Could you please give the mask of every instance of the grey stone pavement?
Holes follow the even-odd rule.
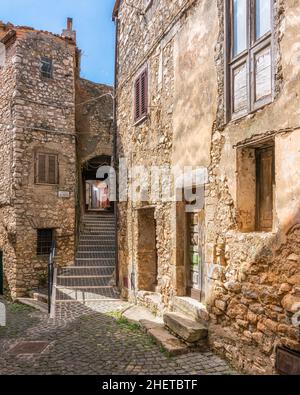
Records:
[[[127,307],[125,302],[115,301],[84,307],[79,304],[73,304],[61,303],[57,308],[56,319],[50,319],[47,315],[27,307],[16,304],[7,304],[7,327],[0,327],[0,375],[103,375],[160,374],[171,375],[186,374],[209,375],[227,375],[236,374],[222,359],[210,352],[194,352],[184,356],[169,357],[153,341],[150,337],[134,325],[121,318],[119,311]],[[24,342],[46,342],[46,348],[39,354],[25,354],[14,352],[14,347]]]

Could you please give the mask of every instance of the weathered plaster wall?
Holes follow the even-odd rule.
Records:
[[[188,2],[193,6],[172,24],[173,18],[178,11],[178,1],[158,2],[145,20],[128,7],[121,6],[119,39],[118,94],[119,156],[125,156],[130,164],[162,164],[181,163],[209,165],[209,182],[206,186],[205,199],[206,224],[205,271],[206,304],[210,313],[210,344],[239,368],[249,372],[266,373],[273,371],[276,346],[282,344],[299,351],[300,338],[299,329],[291,324],[295,306],[299,301],[299,269],[300,265],[299,242],[299,85],[299,1],[274,0],[275,19],[274,34],[275,65],[274,100],[272,104],[240,120],[224,124],[224,0]],[[237,199],[240,192],[238,188],[236,145],[267,136],[275,139],[276,182],[274,222],[274,231],[266,233],[252,232],[240,232]],[[155,204],[155,215],[157,223],[157,245],[159,268],[158,289],[161,293],[160,302],[167,306],[173,295],[183,292],[182,248],[177,245],[182,239],[176,233],[180,226],[174,205]],[[119,205],[120,215],[120,260],[121,278],[130,276],[135,260],[137,237],[137,215],[131,204]],[[147,120],[139,126],[134,126],[132,112],[134,76],[147,59],[150,73],[150,114]],[[145,304],[145,295],[139,294],[138,301]],[[156,24],[156,20],[161,21],[161,31]],[[160,34],[164,30],[168,30],[165,36]],[[155,18],[153,22],[149,21],[150,15]]]
[[[208,167],[210,162],[211,133],[216,116],[217,106],[217,72],[214,60],[214,48],[219,33],[218,18],[218,10],[215,1],[201,1],[188,15],[187,19],[175,36],[174,43],[175,86],[173,123],[174,137],[174,144],[173,163],[182,166],[193,166],[197,165]]]
[[[276,346],[282,344],[299,351],[300,337],[299,329],[292,324],[293,309],[299,300],[299,283],[300,257],[298,249],[299,243],[299,192],[298,171],[300,158],[299,153],[299,96],[299,64],[295,60],[295,47],[299,38],[299,2],[275,1],[275,30],[274,34],[275,62],[275,93],[274,102],[263,109],[238,121],[223,126],[219,115],[213,132],[210,173],[209,198],[206,202],[207,220],[206,260],[210,274],[207,279],[208,297],[206,301],[211,313],[211,344],[230,359],[238,367],[249,372],[264,373],[273,372]],[[236,145],[245,142],[249,143],[257,139],[268,136],[275,139],[276,186],[275,193],[274,228],[272,233],[255,232],[241,233],[238,224],[238,197],[240,193],[237,174],[238,166]],[[222,265],[217,265],[216,251],[220,246],[224,260]],[[219,1],[219,14],[220,26],[223,26],[223,2]],[[224,114],[222,100],[220,100],[218,114]],[[221,64],[218,69],[220,82],[224,71]],[[221,50],[223,38],[220,32],[219,42]],[[222,93],[222,82],[218,86]]]

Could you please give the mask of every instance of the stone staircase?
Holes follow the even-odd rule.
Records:
[[[67,302],[86,303],[91,302],[112,301],[119,300],[119,295],[116,289],[114,280],[116,260],[115,241],[115,226],[114,215],[111,213],[89,213],[84,216],[82,220],[82,229],[77,250],[75,264],[70,267],[61,268],[57,269],[56,282],[54,285],[55,299],[55,303]]]

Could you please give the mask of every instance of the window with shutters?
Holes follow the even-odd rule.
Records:
[[[148,72],[146,68],[140,75],[136,78],[134,86],[134,116],[135,122],[137,122],[145,118],[148,114]]]
[[[237,197],[238,211],[240,230],[246,232],[256,231],[265,232],[273,231],[273,208],[275,184],[275,165],[274,142],[269,141],[257,146],[249,146],[238,149],[237,158],[238,172]]]
[[[226,30],[226,108],[226,117],[228,122],[231,119],[236,119],[246,115],[271,102],[273,97],[272,43],[273,21],[273,0],[226,0],[226,15],[225,20]]]
[[[38,153],[36,156],[36,174],[35,178],[37,184],[47,184],[54,185],[58,184],[58,159],[57,155],[52,154]]]
[[[41,60],[41,67],[40,65],[41,72],[41,76],[46,79],[52,79],[53,77],[53,64],[51,59],[50,58],[42,57]]]
[[[45,256],[50,255],[53,244],[54,236],[54,230],[52,229],[38,229],[37,232],[37,255],[40,256]]]

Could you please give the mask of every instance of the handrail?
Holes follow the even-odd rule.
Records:
[[[52,244],[48,262],[48,311],[49,315],[51,313],[52,295],[53,291],[54,271],[54,267],[56,252],[56,245],[54,240],[52,243]]]

